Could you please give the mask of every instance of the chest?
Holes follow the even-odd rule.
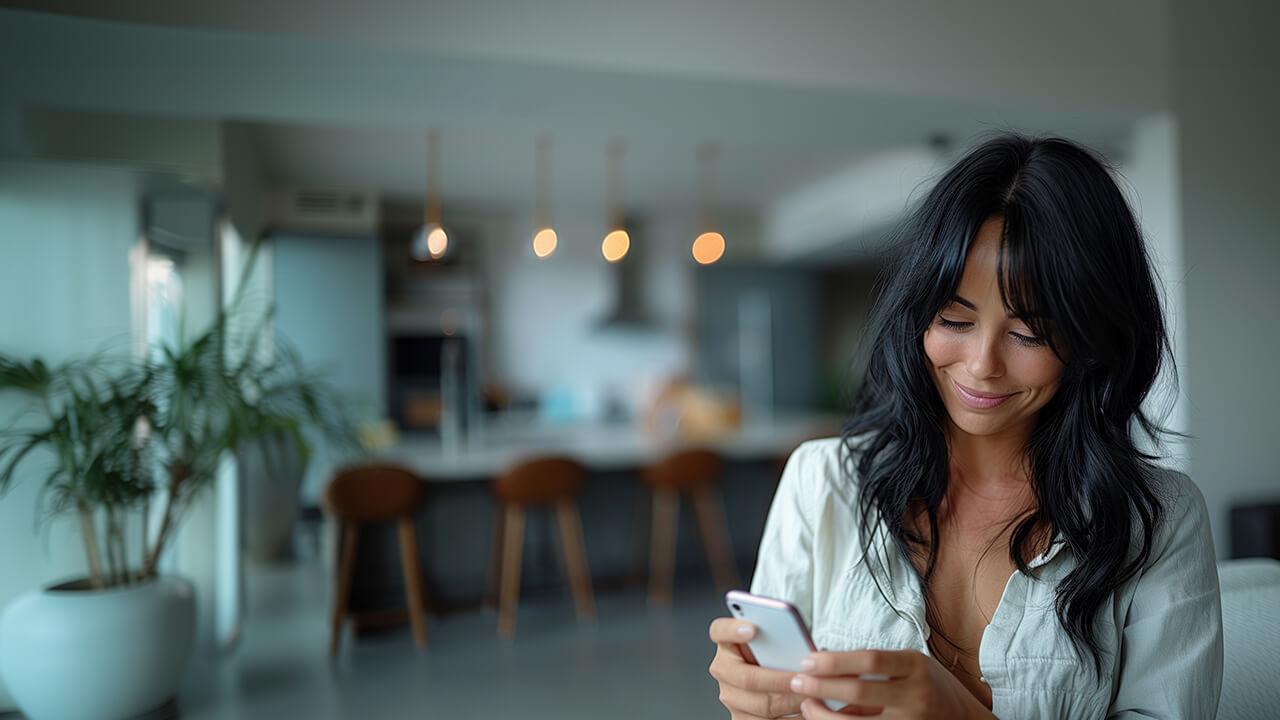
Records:
[[[936,631],[941,631],[950,641],[975,652],[985,629],[994,615],[1010,577],[1016,569],[1008,554],[1007,545],[995,545],[989,548],[975,548],[949,543],[940,548],[929,586],[930,623]]]
[[[931,651],[940,663],[988,707],[992,707],[991,690],[984,680],[979,661],[979,653],[984,634],[995,614],[1010,578],[1016,569],[1008,555],[1007,542],[952,537],[949,542],[941,543],[929,585],[927,603],[929,610],[927,618],[932,632]]]

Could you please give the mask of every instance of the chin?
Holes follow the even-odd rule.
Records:
[[[957,423],[953,421],[953,425],[960,431],[965,434],[977,437],[982,437],[998,435],[1007,428],[1000,426],[996,426],[984,424],[971,424]]]

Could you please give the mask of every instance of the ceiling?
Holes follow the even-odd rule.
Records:
[[[1166,105],[1165,4],[1151,0],[1120,5],[1091,0],[1064,11],[1030,10],[1017,2],[911,3],[798,0],[788,3],[711,0],[617,4],[582,0],[430,2],[404,0],[181,3],[143,0],[127,3],[56,1],[0,4],[33,12],[0,10],[0,69],[0,109],[42,108],[213,119],[245,125],[267,184],[368,188],[390,197],[417,198],[425,187],[427,129],[442,130],[442,190],[446,204],[515,209],[532,205],[535,141],[543,133],[553,137],[552,192],[556,209],[598,207],[604,202],[606,144],[614,137],[625,139],[624,190],[629,208],[692,208],[697,191],[695,153],[708,142],[720,148],[719,197],[727,208],[762,209],[816,181],[892,149],[922,145],[938,135],[962,144],[984,132],[1005,128],[1063,133],[1119,153],[1135,120]],[[1105,10],[1110,21],[1100,28],[1096,13]]]

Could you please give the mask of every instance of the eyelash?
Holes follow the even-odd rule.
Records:
[[[1010,332],[1009,334],[1021,345],[1028,347],[1041,347],[1047,344],[1045,339],[1038,337],[1023,335],[1018,333]],[[938,318],[938,324],[942,327],[949,329],[958,330],[972,326],[973,323],[968,322],[952,321],[940,316]]]

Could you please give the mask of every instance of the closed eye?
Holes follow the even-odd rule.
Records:
[[[1023,345],[1030,347],[1040,347],[1046,345],[1046,339],[1036,336],[1031,336],[1013,332],[1009,334],[1014,337],[1016,341]]]
[[[938,322],[941,327],[952,329],[964,329],[972,326],[973,322],[955,321],[946,319],[945,317],[939,316],[938,318]]]
[[[1009,334],[1018,344],[1027,347],[1042,347],[1046,345],[1048,341],[1041,337],[1011,331]],[[943,328],[955,330],[964,330],[973,326],[974,322],[950,320],[940,315],[937,318],[938,325]]]

